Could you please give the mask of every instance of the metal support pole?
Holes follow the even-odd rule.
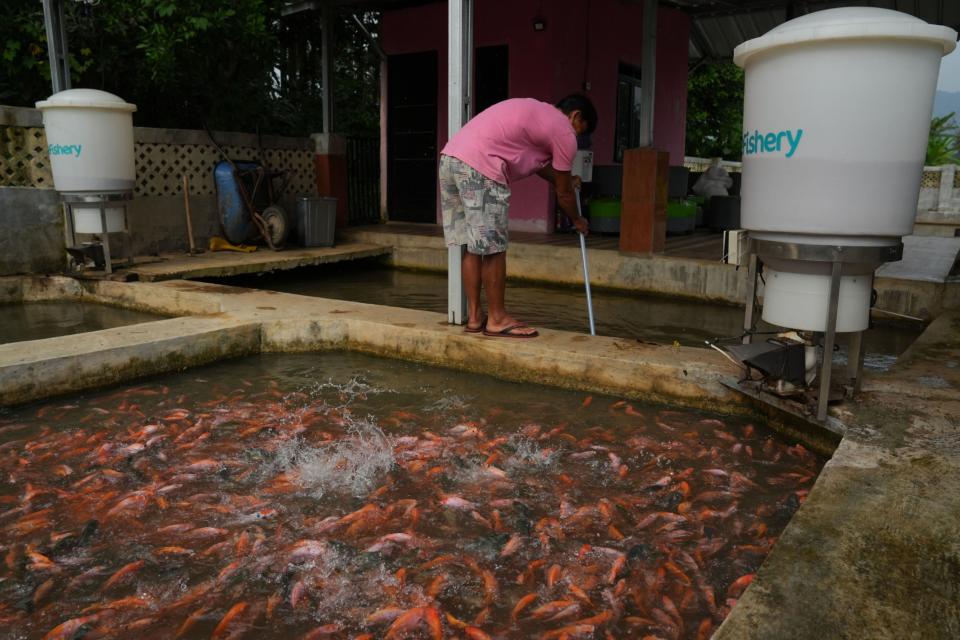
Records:
[[[63,6],[62,0],[43,0],[44,21],[48,47],[48,54],[51,74],[52,90],[56,93],[71,88],[71,82],[68,55],[68,48],[64,21]]]
[[[473,7],[473,0],[448,0],[448,137],[452,138],[469,119],[471,113],[472,95]],[[448,249],[448,321],[452,324],[462,324],[466,322],[466,299],[462,281],[462,263],[464,247],[455,246]]]
[[[322,112],[322,131],[326,134],[331,134],[333,121],[332,106],[333,98],[331,58],[333,47],[332,41],[334,28],[333,23],[333,10],[329,3],[324,3],[321,12],[321,74],[322,92],[321,96]]]
[[[656,78],[656,44],[658,0],[644,0],[642,16],[642,43],[641,76],[640,138],[639,143],[641,147],[653,146],[654,136],[655,88]]]
[[[744,326],[744,335],[742,339],[742,344],[750,344],[752,341],[752,334],[755,324],[757,279],[759,274],[759,258],[756,253],[751,252],[749,260],[747,291],[747,298],[745,307]]]
[[[842,268],[842,263],[836,261],[832,263],[830,289],[822,357],[820,387],[818,399],[817,421],[826,421],[830,389],[834,348],[836,333],[836,326],[841,278]]]

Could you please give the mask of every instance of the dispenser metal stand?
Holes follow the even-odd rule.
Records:
[[[818,245],[751,239],[749,247],[749,262],[747,300],[744,322],[745,335],[742,341],[746,344],[750,343],[756,322],[756,303],[757,281],[762,261],[769,258],[831,264],[831,283],[820,366],[818,400],[816,419],[821,422],[826,421],[832,372],[833,353],[836,337],[836,328],[841,278],[844,264],[867,264],[876,268],[885,263],[900,260],[903,252],[903,243],[881,247],[874,246]],[[864,355],[862,331],[852,334],[847,370],[851,390],[854,394],[860,390]]]
[[[75,217],[75,209],[95,209],[99,210],[101,235],[106,274],[112,273],[112,261],[110,247],[107,214],[107,209],[121,208],[123,212],[123,231],[113,233],[121,233],[123,254],[126,258],[127,264],[131,264],[128,217],[127,202],[132,199],[132,192],[120,192],[86,193],[61,193],[62,200],[66,208],[66,222],[72,249],[77,247]]]

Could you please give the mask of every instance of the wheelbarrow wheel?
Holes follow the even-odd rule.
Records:
[[[261,216],[270,235],[270,240],[275,248],[279,248],[283,247],[288,238],[290,230],[290,225],[289,216],[283,208],[277,205],[272,205],[263,210]]]

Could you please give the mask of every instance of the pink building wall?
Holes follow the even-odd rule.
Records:
[[[542,2],[538,0],[486,0],[477,4],[475,20],[475,46],[509,45],[509,96],[514,97],[534,97],[551,103],[570,93],[581,92],[591,97],[601,118],[591,141],[597,165],[613,163],[618,65],[619,61],[640,67],[642,12],[639,4],[624,4],[618,0],[593,0],[589,2]],[[654,118],[654,144],[671,153],[671,164],[682,165],[684,149],[689,18],[681,12],[661,7],[658,13],[656,91]],[[438,150],[447,142],[447,7],[444,1],[412,8],[385,12],[381,31],[383,48],[389,55],[435,50],[439,53],[438,120]],[[548,184],[535,176],[511,185],[510,229],[521,231],[549,232],[554,228],[552,195]],[[544,32],[533,31],[533,21],[540,11],[548,25]]]

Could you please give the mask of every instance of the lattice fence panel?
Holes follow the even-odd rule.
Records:
[[[152,143],[137,143],[135,147],[136,175],[136,196],[164,196],[182,194],[182,176],[187,174],[190,184],[190,192],[194,195],[215,195],[213,175],[214,167],[222,158],[215,147],[207,145]],[[264,158],[268,168],[287,170],[289,174],[287,193],[296,194],[316,194],[314,155],[308,150],[264,149]],[[255,160],[259,154],[254,147],[224,147],[225,152],[234,160]]]
[[[0,126],[0,186],[44,188],[54,188],[47,150],[47,144],[43,127],[28,127]]]
[[[939,188],[941,180],[941,171],[924,171],[922,175],[921,188]]]

